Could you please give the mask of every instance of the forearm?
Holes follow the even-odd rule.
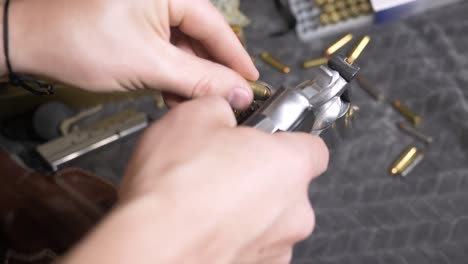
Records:
[[[149,263],[228,263],[233,254],[232,249],[226,248],[225,242],[218,239],[209,223],[200,223],[191,218],[185,216],[188,210],[181,210],[174,206],[157,205],[154,199],[145,199],[119,207],[109,216],[83,241],[65,258],[60,262],[69,264],[80,263]]]
[[[41,67],[52,62],[47,58],[47,53],[55,47],[46,44],[48,23],[52,23],[56,12],[52,10],[47,10],[47,6],[41,5],[41,1],[15,0],[10,0],[8,15],[8,32],[6,41],[8,41],[10,63],[13,71],[18,73],[33,74],[41,74]],[[2,4],[0,33],[2,37],[0,43],[0,76],[5,77],[8,72],[6,62],[6,58],[4,50],[4,14],[5,0],[2,0]]]

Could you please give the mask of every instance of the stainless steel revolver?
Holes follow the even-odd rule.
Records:
[[[342,117],[348,112],[350,105],[350,92],[347,85],[354,79],[360,69],[357,65],[348,63],[346,59],[339,55],[335,55],[329,59],[328,66],[321,66],[313,79],[305,82],[293,88],[280,88],[256,111],[242,124],[250,127],[251,126],[268,133],[295,131],[307,132],[318,136],[319,134],[334,124],[336,120]]]

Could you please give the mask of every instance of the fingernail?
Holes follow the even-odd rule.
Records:
[[[228,100],[230,104],[234,109],[241,110],[245,108],[249,105],[250,97],[249,91],[244,88],[235,88],[231,93],[228,99]]]

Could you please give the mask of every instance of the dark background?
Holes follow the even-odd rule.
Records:
[[[372,81],[388,100],[400,99],[423,117],[421,128],[436,139],[429,149],[411,137],[400,132],[396,124],[404,119],[386,103],[379,103],[370,98],[355,82],[353,86],[353,102],[361,108],[349,136],[339,141],[328,142],[332,147],[329,171],[312,183],[309,192],[317,217],[316,229],[311,237],[296,247],[293,263],[390,263],[468,263],[468,32],[468,3],[465,1],[394,23],[363,28],[351,31],[357,37],[367,34],[373,39],[358,63],[362,69],[363,76]],[[311,78],[311,70],[301,70],[300,64],[307,59],[321,56],[324,49],[344,34],[335,35],[305,43],[300,43],[294,32],[281,37],[273,38],[268,35],[286,27],[274,7],[273,1],[243,1],[242,9],[254,22],[247,29],[247,41],[250,52],[257,56],[266,49],[292,67],[291,75],[284,75],[257,59],[256,64],[261,73],[261,79],[274,85],[294,85]],[[417,146],[426,153],[426,159],[405,179],[390,176],[388,170],[393,161],[409,145]]]

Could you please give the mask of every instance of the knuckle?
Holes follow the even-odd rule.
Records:
[[[303,133],[282,133],[280,136],[284,138],[284,142],[287,147],[283,147],[284,151],[286,151],[285,155],[298,171],[302,175],[306,175],[308,180],[313,177],[321,174],[327,169],[329,156],[328,149],[322,139],[318,137]]]
[[[200,78],[195,84],[192,90],[191,98],[195,98],[203,96],[210,94],[212,89],[212,85],[214,81],[214,79],[213,75],[210,75],[206,74],[200,77]]]
[[[316,219],[315,218],[315,214],[312,208],[308,208],[304,213],[303,223],[298,231],[296,236],[297,240],[296,242],[302,241],[310,236],[315,228]]]

